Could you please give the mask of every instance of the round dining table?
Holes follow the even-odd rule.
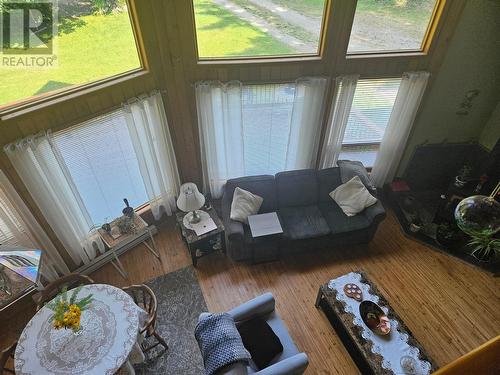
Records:
[[[74,375],[93,374],[113,374],[121,368],[126,373],[133,373],[132,363],[139,363],[145,359],[139,344],[140,338],[139,329],[147,317],[147,313],[137,305],[131,297],[124,291],[111,285],[97,284],[82,286],[77,298],[79,300],[88,295],[93,294],[93,300],[89,308],[81,312],[81,330],[76,333],[69,329],[54,329],[50,321],[53,311],[45,306],[38,311],[24,329],[19,339],[15,353],[15,370],[18,375],[31,374],[41,375],[48,374]],[[67,296],[71,296],[70,290]]]

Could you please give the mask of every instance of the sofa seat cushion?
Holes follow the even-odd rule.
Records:
[[[245,347],[251,355],[253,361],[256,365],[258,369],[263,369],[268,366],[273,359],[275,357],[283,351],[283,346],[277,336],[266,321],[262,317],[258,316],[239,324],[237,328],[239,332]]]
[[[333,201],[329,202],[320,206],[321,211],[330,229],[332,234],[339,234],[359,230],[364,229],[370,226],[371,222],[366,216],[363,211],[355,216],[347,216],[337,204]]]
[[[330,233],[329,227],[318,206],[314,205],[308,206],[284,207],[279,210],[279,214],[284,232],[284,237],[288,239],[294,240],[319,237]]]

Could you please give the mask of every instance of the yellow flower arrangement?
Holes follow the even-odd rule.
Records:
[[[62,291],[48,306],[54,313],[50,320],[55,329],[59,329],[63,328],[67,329],[71,329],[75,332],[78,332],[81,328],[81,317],[82,311],[88,308],[93,299],[91,294],[77,302],[76,298],[81,288],[81,286],[74,290],[70,299],[67,299],[67,288],[64,288]]]

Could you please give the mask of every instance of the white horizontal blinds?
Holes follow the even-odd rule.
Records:
[[[242,115],[244,146],[244,175],[274,174],[286,169],[287,154],[291,127],[291,120],[296,88],[295,82],[287,84],[246,85],[242,87]]]
[[[120,216],[124,205],[122,199],[127,198],[131,206],[136,207],[148,202],[148,199],[125,119],[124,110],[118,110],[83,123],[62,132],[54,134],[53,140],[71,176],[73,182],[94,224],[101,224]]]
[[[0,244],[5,244],[23,246],[31,248],[36,247],[29,235],[27,233],[27,229],[24,225],[22,219],[16,211],[15,208],[8,199],[6,194],[0,185]]]
[[[392,111],[398,90],[401,82],[401,78],[390,78],[386,79],[364,79],[358,80],[347,124],[342,143],[344,145],[375,144],[381,142]]]

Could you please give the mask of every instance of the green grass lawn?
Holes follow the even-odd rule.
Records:
[[[239,18],[229,11],[225,10],[214,4],[209,0],[194,0],[199,56],[203,58],[214,57],[249,56],[263,56],[287,54],[295,53],[293,49]]]
[[[57,48],[58,66],[51,69],[12,69],[0,68],[0,106],[19,100],[67,86],[86,83],[128,71],[140,67],[140,63],[128,14],[125,12],[106,15],[93,15],[78,17],[78,22],[72,31],[62,26],[57,40]]]

